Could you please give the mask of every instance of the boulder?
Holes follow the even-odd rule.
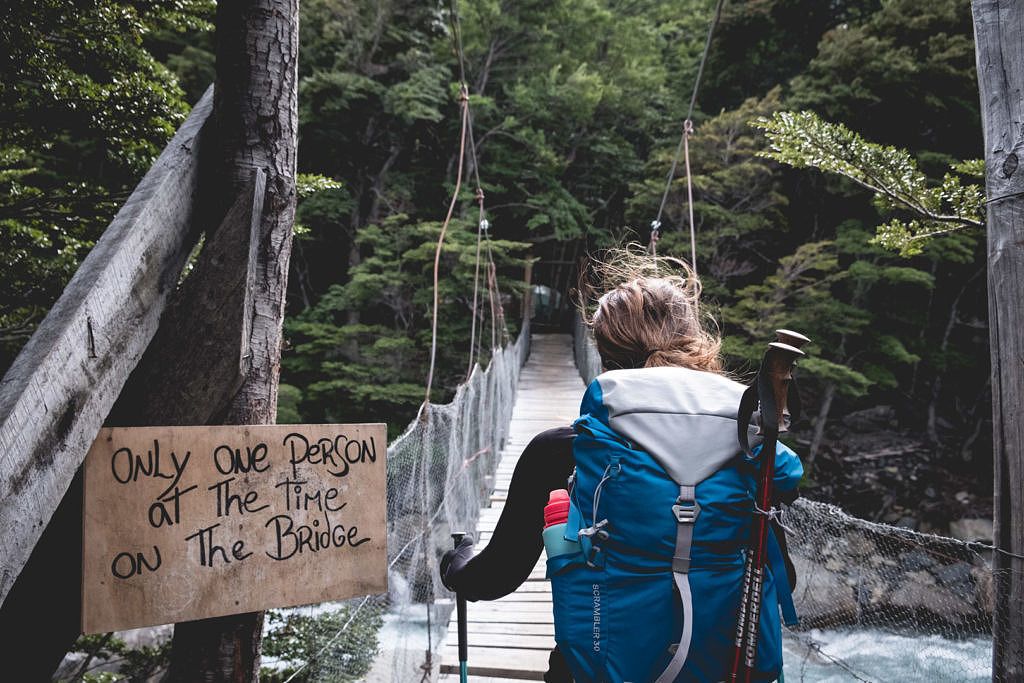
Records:
[[[954,590],[941,586],[929,572],[924,570],[905,573],[889,596],[889,604],[897,608],[902,608],[921,618],[955,624],[961,624],[975,615],[972,605]]]
[[[972,574],[974,578],[975,588],[975,603],[978,608],[986,617],[990,618],[994,610],[995,594],[995,589],[993,573],[988,566],[977,565],[972,568]]]
[[[935,563],[934,559],[926,552],[920,549],[917,549],[904,553],[900,556],[901,564],[907,571],[916,571],[933,567]]]
[[[993,520],[984,518],[964,518],[966,519],[957,520],[950,523],[950,536],[965,541],[974,542],[979,541],[985,543],[992,544],[994,536]]]
[[[826,569],[823,565],[794,554],[792,559],[797,575],[797,587],[794,593],[794,599],[797,610],[803,624],[810,627],[843,625],[857,622],[858,614],[857,597],[853,585],[843,573]]]
[[[854,534],[850,536],[847,545],[847,553],[852,557],[870,557],[876,555],[879,551],[877,545],[862,534]]]
[[[866,409],[849,413],[841,420],[846,427],[858,432],[868,432],[897,426],[896,410],[891,406],[881,405]]]
[[[919,522],[914,516],[904,515],[896,519],[895,526],[912,530],[916,530],[919,526]]]
[[[966,562],[958,562],[951,564],[942,566],[932,570],[933,575],[938,579],[940,583],[956,591],[963,596],[970,596],[974,591],[972,570],[972,566]]]

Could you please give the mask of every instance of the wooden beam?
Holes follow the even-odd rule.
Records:
[[[1024,680],[1024,562],[1017,558],[1024,553],[1024,359],[1024,182],[1022,122],[1024,115],[1024,45],[1019,38],[1024,30],[1024,4],[1002,0],[976,0],[972,1],[985,156],[987,211],[987,250],[993,419],[994,491],[994,529],[996,546],[1017,556],[996,552],[993,556],[996,593],[993,620],[993,680]]]
[[[470,645],[468,652],[468,672],[475,675],[508,678],[524,680],[544,680],[544,674],[548,669],[550,649],[511,649],[476,647]],[[442,660],[441,673],[458,673],[458,655],[456,646],[448,643],[442,651]]]
[[[249,344],[252,324],[257,257],[266,180],[265,171],[255,168],[248,187],[242,191],[217,229],[208,236],[194,267],[171,301],[149,348],[126,384],[107,421],[107,426],[196,425],[212,423],[234,397],[249,369],[251,357]]]
[[[0,383],[0,526],[4,537],[0,549],[0,606],[17,579],[125,382],[151,340],[195,240],[193,217],[199,182],[199,138],[212,109],[212,89],[206,93],[114,219]]]
[[[256,254],[266,175],[256,168],[250,186],[243,191],[215,231],[207,230],[206,241],[190,273],[170,298],[151,343],[124,386],[106,424],[120,426],[204,424],[230,400],[248,366],[248,338],[250,333]],[[33,658],[19,658],[13,663],[17,680],[40,680],[52,673],[79,634],[81,615],[81,576],[76,574],[82,554],[82,480],[76,477],[39,540],[0,612],[0,629],[12,633],[12,652],[31,647]],[[54,582],[50,573],[53,566],[68,567],[60,582]],[[200,207],[209,204],[199,197]]]

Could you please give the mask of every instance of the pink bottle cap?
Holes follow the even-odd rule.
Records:
[[[570,503],[567,489],[557,489],[550,491],[549,500],[544,509],[544,516],[545,528],[558,524],[567,522]]]

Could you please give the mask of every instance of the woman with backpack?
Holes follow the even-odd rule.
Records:
[[[644,257],[625,251],[597,266],[598,279],[610,285],[593,292],[596,303],[589,320],[605,372],[593,381],[583,397],[580,417],[572,425],[543,432],[532,440],[518,461],[499,522],[487,547],[473,558],[471,538],[445,555],[440,566],[444,585],[470,600],[492,600],[511,593],[525,581],[541,553],[545,505],[552,490],[569,487],[571,507],[564,537],[574,551],[547,558],[554,606],[556,642],[545,681],[664,683],[679,681],[722,681],[730,674],[746,548],[753,520],[756,465],[744,456],[737,441],[736,416],[744,386],[723,373],[719,337],[704,326],[699,281],[686,264],[673,259]],[[775,681],[782,668],[780,609],[794,621],[782,539],[772,536],[763,592],[755,680]],[[787,502],[793,500],[803,470],[797,455],[780,443],[776,452],[775,491]],[[667,265],[682,274],[664,274]]]

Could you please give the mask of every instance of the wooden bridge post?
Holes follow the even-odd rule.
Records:
[[[994,528],[996,547],[1018,555],[1024,554],[1024,169],[1020,168],[1024,145],[1024,51],[1020,38],[1024,31],[1024,3],[995,0],[972,0],[984,141],[986,178],[989,314],[993,411],[994,493]],[[992,559],[996,591],[993,624],[993,680],[1012,681],[1024,679],[1024,561],[997,551]]]
[[[247,372],[217,421],[227,424],[275,423],[285,298],[296,200],[295,184],[297,139],[298,0],[240,0],[217,3],[217,64],[213,118],[215,135],[212,155],[220,169],[216,177],[226,207],[251,184],[254,170],[261,169],[267,174],[256,255],[251,323],[248,327]],[[258,679],[263,616],[261,612],[176,624],[169,679],[175,681],[249,681]],[[248,251],[240,244],[238,257]]]

